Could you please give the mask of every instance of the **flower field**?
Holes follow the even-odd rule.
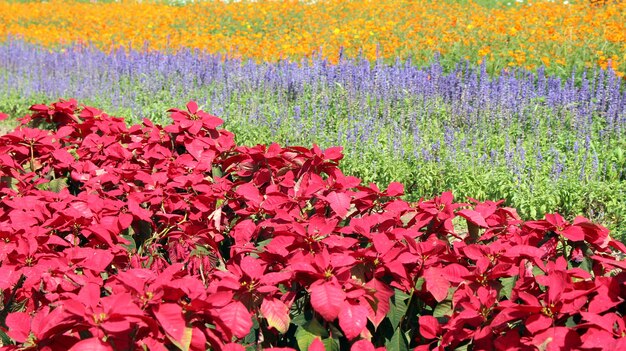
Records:
[[[276,142],[289,145],[343,146],[348,157],[343,162],[344,172],[381,185],[396,181],[405,183],[408,201],[453,189],[460,198],[505,199],[526,219],[535,218],[556,210],[569,218],[582,215],[606,225],[620,238],[626,233],[626,135],[626,93],[623,82],[613,71],[594,70],[563,78],[516,68],[496,77],[488,76],[484,68],[462,63],[447,73],[440,64],[423,67],[401,62],[388,65],[359,60],[345,60],[336,66],[316,58],[310,63],[256,63],[186,51],[170,54],[134,51],[129,56],[124,50],[106,54],[96,49],[79,46],[60,52],[51,52],[20,41],[12,41],[0,46],[0,59],[7,64],[0,71],[0,81],[5,88],[0,94],[0,110],[22,116],[30,104],[68,95],[138,121],[145,116],[160,122],[167,121],[166,108],[185,104],[188,99],[194,99],[207,110],[225,119],[225,127],[237,135],[238,142],[247,145]]]
[[[315,350],[622,350],[626,344],[626,113],[626,1],[503,2],[494,0],[284,1],[0,1],[0,350],[93,351],[146,350]]]
[[[233,133],[218,128],[223,121],[201,110],[191,101],[184,110],[170,108],[172,122],[164,127],[148,121],[127,127],[124,121],[98,109],[63,100],[52,104],[31,106],[33,114],[20,120],[23,126],[0,138],[0,169],[3,173],[0,206],[1,251],[0,282],[4,306],[0,316],[0,350],[218,350],[422,350],[439,349],[507,350],[532,349],[529,345],[548,345],[547,349],[618,350],[624,346],[624,290],[626,245],[611,238],[608,229],[578,216],[571,224],[558,214],[546,215],[545,220],[522,222],[514,209],[492,201],[455,202],[451,192],[412,204],[401,199],[403,185],[392,181],[384,191],[340,172],[341,148],[262,146],[237,146]]]
[[[417,0],[350,1],[332,0],[307,2],[289,1],[228,2],[218,1],[199,2],[182,6],[159,2],[114,2],[94,3],[54,0],[49,2],[0,2],[0,37],[19,35],[27,41],[53,48],[72,42],[87,42],[105,50],[129,46],[154,50],[189,48],[271,62],[284,58],[296,59],[310,58],[318,51],[332,62],[337,62],[340,50],[345,56],[356,57],[360,53],[370,61],[380,56],[393,61],[396,57],[409,58],[420,64],[430,62],[436,52],[441,53],[447,65],[452,66],[464,58],[475,64],[485,59],[489,72],[496,72],[511,66],[532,69],[545,65],[551,74],[569,73],[572,67],[590,68],[596,65],[606,68],[610,63],[621,77],[626,70],[626,4],[622,1],[607,1],[606,6],[590,6],[588,1],[555,2],[543,1],[522,4],[483,0],[493,6],[481,6],[472,1],[438,1]]]

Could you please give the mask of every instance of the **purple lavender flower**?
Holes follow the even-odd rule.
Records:
[[[243,123],[268,127],[276,136],[288,134],[290,142],[337,141],[350,144],[350,149],[359,152],[368,147],[384,145],[401,157],[433,162],[445,155],[455,162],[470,156],[484,166],[505,165],[513,172],[524,173],[531,161],[529,152],[536,153],[535,162],[537,169],[542,169],[546,159],[551,160],[552,178],[557,179],[564,176],[583,179],[600,176],[599,166],[607,164],[606,147],[622,139],[626,118],[626,89],[623,81],[611,70],[591,70],[566,78],[548,76],[542,68],[535,73],[517,69],[490,77],[485,64],[475,68],[465,61],[446,71],[437,57],[430,66],[419,67],[408,61],[388,64],[380,60],[372,64],[366,60],[343,57],[338,65],[333,65],[319,57],[300,62],[261,63],[208,54],[194,50],[182,50],[176,53],[143,51],[139,48],[128,51],[121,50],[105,53],[89,47],[73,46],[62,52],[54,52],[10,38],[0,45],[0,96],[15,96],[33,103],[42,102],[42,96],[54,100],[60,97],[74,97],[83,102],[92,102],[110,112],[131,111],[137,116],[165,116],[164,108],[184,105],[191,98],[204,102],[205,109],[224,118],[226,128]],[[580,136],[568,150],[555,141],[568,133]],[[581,166],[571,172],[564,167],[568,157],[577,157]],[[434,142],[429,138],[433,132],[444,137]],[[525,148],[537,139],[536,150]],[[443,125],[444,130],[433,131],[433,125]],[[255,143],[275,140],[246,140]],[[592,140],[598,150],[591,151]]]

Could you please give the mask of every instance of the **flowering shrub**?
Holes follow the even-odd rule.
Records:
[[[625,245],[611,238],[607,229],[580,217],[569,223],[556,213],[538,221],[522,222],[513,209],[493,201],[455,203],[451,193],[412,204],[401,200],[403,185],[391,182],[386,190],[360,184],[360,179],[342,174],[337,165],[342,157],[340,148],[261,146],[236,146],[233,134],[218,128],[222,121],[190,102],[185,110],[171,109],[172,124],[164,127],[145,122],[127,128],[123,120],[68,99],[48,105],[34,105],[16,130],[0,138],[0,269],[2,350],[227,350],[262,349],[360,350],[453,349],[496,350],[619,349],[626,344],[625,295]]]

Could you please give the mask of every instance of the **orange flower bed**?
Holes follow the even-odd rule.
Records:
[[[20,36],[29,41],[52,47],[73,42],[86,42],[104,49],[122,46],[140,48],[146,45],[153,50],[192,48],[266,61],[275,61],[282,58],[299,59],[312,56],[317,52],[333,61],[337,60],[340,52],[349,57],[361,55],[371,60],[379,56],[387,59],[410,58],[418,62],[430,61],[437,51],[444,61],[455,62],[465,58],[476,64],[486,58],[489,70],[500,70],[510,66],[519,66],[534,69],[543,64],[550,71],[563,73],[572,67],[611,66],[622,74],[626,69],[626,2],[612,2],[602,6],[594,6],[584,1],[577,4],[565,4],[561,2],[537,2],[489,8],[471,2],[457,3],[420,0],[346,1],[339,0],[321,1],[310,4],[293,1],[268,1],[227,3],[219,1],[180,5],[129,2],[113,3],[91,3],[54,0],[46,3],[32,2],[0,2],[0,36]]]

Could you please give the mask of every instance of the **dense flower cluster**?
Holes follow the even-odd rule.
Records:
[[[102,49],[125,47],[140,48],[146,46],[151,50],[194,49],[263,61],[275,61],[287,58],[297,60],[320,54],[334,62],[341,56],[355,57],[361,55],[372,61],[379,57],[393,60],[411,58],[421,63],[429,61],[437,51],[454,63],[460,58],[467,58],[473,63],[486,60],[490,69],[498,71],[504,67],[522,67],[530,70],[546,65],[552,73],[562,74],[573,67],[612,66],[621,77],[626,69],[626,4],[622,1],[608,1],[602,6],[591,6],[589,1],[522,1],[467,1],[395,0],[379,2],[330,0],[318,1],[204,1],[183,5],[175,5],[170,1],[121,1],[117,2],[53,0],[45,3],[30,1],[0,1],[0,38],[7,36],[21,36],[27,41],[51,47],[76,42],[90,43]]]
[[[341,148],[261,146],[236,146],[232,133],[218,128],[222,121],[190,102],[185,110],[170,109],[173,124],[163,127],[147,121],[127,128],[123,120],[67,99],[52,104],[32,106],[33,115],[23,118],[21,126],[0,138],[0,283],[2,302],[0,329],[4,350],[243,350],[246,346],[281,349],[334,349],[373,350],[377,347],[425,350],[462,348],[507,350],[556,349],[617,350],[624,346],[626,330],[624,311],[626,264],[618,259],[626,250],[622,243],[612,240],[607,229],[580,217],[569,223],[556,213],[538,221],[522,222],[512,208],[502,207],[500,202],[455,203],[451,193],[413,203],[402,201],[403,185],[392,182],[386,190],[360,184],[360,180],[340,172]]]
[[[449,72],[440,61],[426,67],[400,62],[391,65],[346,59],[336,66],[318,58],[308,62],[255,63],[186,50],[174,53],[131,51],[103,52],[92,47],[74,46],[63,51],[52,51],[16,39],[0,45],[0,62],[4,63],[0,78],[0,109],[20,114],[29,104],[68,95],[138,122],[142,116],[159,123],[169,118],[163,113],[168,106],[182,106],[191,98],[225,120],[225,128],[236,133],[238,145],[279,143],[283,145],[309,145],[316,142],[322,147],[344,145],[343,172],[383,185],[396,180],[405,186],[407,199],[415,200],[422,196],[430,197],[452,188],[460,198],[505,199],[525,219],[535,218],[557,210],[567,218],[582,215],[611,229],[616,238],[626,236],[626,107],[626,82],[610,70],[589,70],[565,79],[540,70],[535,73],[513,69],[490,78],[485,64],[476,68],[464,62]]]

